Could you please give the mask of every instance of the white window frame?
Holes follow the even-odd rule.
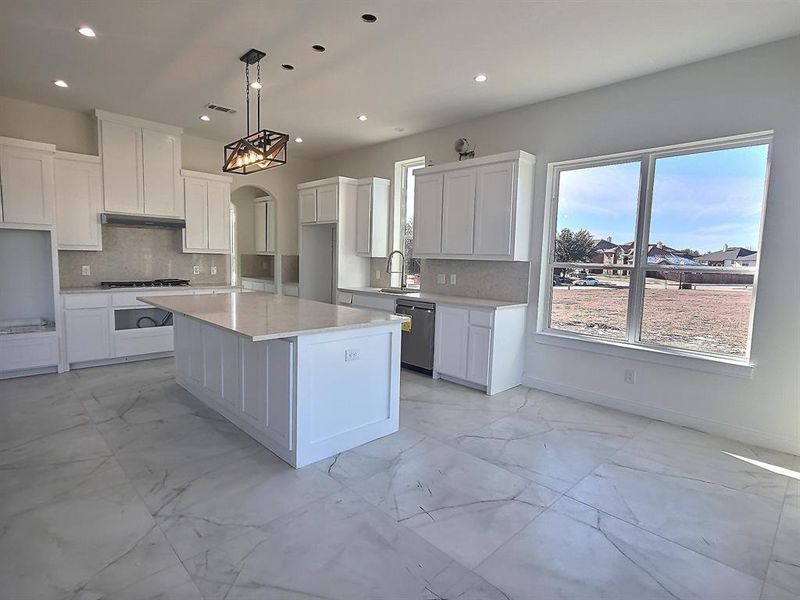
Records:
[[[751,345],[758,281],[758,277],[772,146],[773,131],[753,133],[643,150],[582,159],[549,163],[548,170],[538,313],[536,324],[537,342],[582,350],[597,351],[621,357],[747,377],[752,377]],[[554,255],[558,210],[558,187],[560,175],[564,171],[631,162],[640,162],[641,168],[636,216],[635,257],[633,266],[613,265],[615,270],[628,272],[630,283],[628,301],[626,341],[616,341],[550,327],[552,295],[552,272],[554,268],[578,269],[599,267],[593,263],[555,262]],[[660,158],[750,146],[767,145],[767,162],[759,228],[756,267],[730,267],[663,265],[647,265],[647,257],[656,159]],[[752,274],[754,278],[748,328],[748,338],[745,356],[740,358],[725,354],[702,352],[645,342],[641,340],[645,276],[647,271],[675,272]]]
[[[425,155],[395,162],[394,173],[394,199],[393,222],[393,250],[403,251],[404,247],[403,230],[405,202],[404,202],[407,190],[407,184],[409,168],[420,165],[424,168],[426,161]],[[393,274],[389,285],[400,286],[400,274]]]

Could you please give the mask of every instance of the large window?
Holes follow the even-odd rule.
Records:
[[[671,350],[675,353],[709,355],[743,360],[749,356],[749,339],[771,137],[764,133],[596,159],[551,164],[551,197],[545,267],[545,295],[540,330],[588,339],[597,339]]]
[[[409,287],[419,287],[420,269],[420,260],[413,257],[413,228],[415,181],[414,173],[425,166],[425,157],[419,157],[395,163],[395,187],[397,191],[395,217],[397,228],[395,247],[404,253],[405,261],[406,283]],[[396,285],[399,281],[393,279],[392,283]]]

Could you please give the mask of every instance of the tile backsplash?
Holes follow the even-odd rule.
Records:
[[[421,270],[421,289],[426,292],[478,298],[518,302],[528,302],[530,262],[490,261],[436,259],[423,259]],[[441,274],[445,276],[445,283],[439,284],[436,277]],[[451,285],[451,275],[456,275],[456,283]]]
[[[281,255],[281,279],[282,283],[299,283],[299,255]]]
[[[241,271],[240,275],[244,277],[260,279],[274,279],[275,269],[274,270],[275,255],[263,255],[241,254],[240,259]]]
[[[88,287],[98,286],[101,281],[116,280],[134,280],[164,278],[177,278],[188,279],[194,284],[229,284],[228,267],[229,257],[225,255],[181,253],[182,239],[180,230],[157,228],[140,228],[103,225],[102,230],[103,251],[58,251],[61,288]],[[88,277],[81,274],[83,265],[89,265],[91,273]],[[200,275],[193,275],[193,266],[200,266]],[[211,274],[211,267],[216,267],[216,274]]]

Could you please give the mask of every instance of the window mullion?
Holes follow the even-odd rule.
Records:
[[[642,156],[635,242],[634,268],[631,274],[628,304],[627,339],[628,343],[637,343],[640,337],[647,265],[649,228],[652,200],[652,189],[654,161],[652,155]]]

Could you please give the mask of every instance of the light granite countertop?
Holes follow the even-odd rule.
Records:
[[[492,309],[500,309],[516,307],[526,307],[527,303],[476,298],[438,294],[420,291],[406,294],[396,294],[380,291],[380,288],[372,287],[362,287],[358,288],[339,288],[340,292],[356,294],[365,294],[382,297],[393,298],[402,298],[417,299],[434,303],[448,304],[457,306],[487,308]]]
[[[153,291],[164,292],[185,290],[183,291],[202,291],[206,290],[221,291],[236,291],[241,288],[225,284],[192,284],[187,286],[163,287],[144,287],[140,286],[132,287],[106,288],[100,286],[96,286],[64,288],[59,289],[61,294],[101,293],[129,292],[134,291],[148,292]]]
[[[146,291],[138,300],[152,305],[238,334],[255,342],[322,332],[381,326],[389,324],[400,324],[409,318],[384,312],[340,306],[292,297],[259,292],[237,292],[203,295],[147,296]]]

